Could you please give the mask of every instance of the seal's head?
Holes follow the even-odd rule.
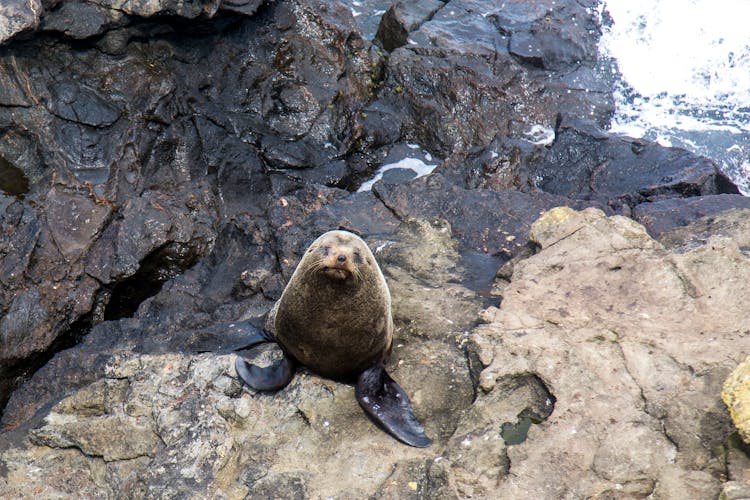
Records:
[[[363,251],[364,244],[359,237],[349,232],[337,230],[327,232],[312,244],[304,257],[306,274],[312,273],[317,277],[329,280],[335,283],[348,284],[355,284],[361,280],[362,266],[368,265],[366,252]]]

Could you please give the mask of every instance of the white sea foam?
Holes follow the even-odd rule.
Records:
[[[437,165],[433,165],[425,164],[422,160],[415,158],[406,158],[394,163],[383,165],[378,168],[374,177],[362,184],[358,190],[358,192],[369,191],[376,182],[381,179],[386,171],[397,168],[410,169],[416,173],[416,178],[429,174],[434,170]]]
[[[646,137],[664,144],[672,144],[714,158],[744,191],[750,190],[750,184],[745,166],[750,158],[750,48],[750,32],[747,28],[747,20],[750,16],[750,0],[663,0],[656,2],[645,0],[606,0],[603,7],[612,18],[613,24],[605,28],[600,44],[601,54],[616,61],[622,80],[615,95],[617,110],[612,122],[612,131],[638,137]],[[726,155],[732,145],[737,145],[741,151]]]
[[[664,0],[657,2],[642,0],[607,0],[605,7],[615,23],[604,32],[601,42],[602,49],[617,60],[618,66],[627,83],[639,96],[632,104],[638,109],[651,104],[662,122],[690,130],[706,126],[708,120],[669,118],[674,107],[695,105],[702,108],[708,106],[731,109],[750,108],[750,38],[746,20],[750,17],[750,3],[746,0]],[[750,131],[750,123],[738,121],[732,125],[742,130]]]

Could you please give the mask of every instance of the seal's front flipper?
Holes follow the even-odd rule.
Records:
[[[409,445],[422,448],[431,445],[432,441],[425,435],[422,426],[415,417],[409,398],[403,390],[387,373],[382,364],[378,363],[360,374],[356,386],[356,396],[358,401],[367,414],[379,425],[399,440]]]
[[[272,365],[265,367],[259,367],[249,363],[239,356],[235,360],[235,368],[238,375],[247,385],[254,389],[261,391],[272,391],[280,389],[287,385],[293,377],[294,373],[294,364],[292,360],[284,354],[281,359],[275,361]]]
[[[256,328],[247,328],[247,336],[243,340],[243,344],[233,350],[238,351],[245,350],[262,343],[276,342],[274,338],[270,333],[265,330]]]
[[[183,349],[192,352],[210,352],[223,354],[245,349],[258,344],[273,341],[273,336],[260,326],[262,318],[252,318],[247,320],[216,324],[192,331],[182,344]]]

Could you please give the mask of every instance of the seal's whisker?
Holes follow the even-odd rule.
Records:
[[[356,282],[357,281],[358,282],[362,280],[362,272],[359,266],[354,266],[352,270],[352,274]]]
[[[321,270],[324,266],[324,261],[325,259],[321,257],[318,257],[306,263],[306,267],[304,271],[303,277],[306,279],[311,275]]]

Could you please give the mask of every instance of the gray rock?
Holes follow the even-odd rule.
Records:
[[[158,437],[150,426],[139,425],[137,419],[117,416],[96,418],[86,418],[78,420],[66,418],[62,415],[51,413],[47,417],[46,425],[30,434],[31,441],[35,444],[52,448],[76,448],[81,450],[85,455],[102,457],[105,461],[128,460],[144,456],[150,456],[159,442]]]
[[[121,11],[113,11],[100,6],[89,3],[65,3],[58,8],[45,16],[42,29],[58,32],[75,39],[84,39],[102,34],[123,18]]]
[[[42,2],[39,0],[7,0],[0,9],[0,45],[21,32],[34,28],[38,25],[42,9]]]
[[[713,498],[721,486],[720,481],[710,473],[705,471],[697,471],[693,470],[687,471],[676,466],[666,467],[660,475],[657,483],[652,495],[653,499],[666,500],[673,500],[688,498]],[[726,492],[726,487],[723,487],[722,492]]]
[[[625,214],[631,213],[656,236],[677,225],[684,225],[699,217],[731,208],[748,206],[735,185],[708,159],[679,148],[666,148],[652,142],[610,135],[587,120],[558,123],[554,129],[537,131],[548,135],[537,140],[533,134],[511,137],[497,135],[489,144],[450,156],[437,170],[453,182],[471,189],[516,190],[527,192],[541,191],[583,201]]]
[[[611,137],[585,121],[571,124],[564,124],[556,130],[556,136],[543,161],[530,166],[528,176],[535,179],[535,185],[543,191],[578,199],[599,199],[615,207],[625,204],[632,206],[643,201],[656,200],[660,197],[680,197],[739,193],[737,187],[709,160],[679,148],[664,148],[656,144],[619,137]]]
[[[724,482],[721,493],[718,498],[721,500],[741,500],[750,498],[750,486],[747,481],[743,482],[735,481],[729,481],[725,483]]]
[[[659,238],[664,233],[677,227],[684,226],[698,219],[735,208],[750,208],[750,198],[735,194],[720,194],[692,197],[661,200],[637,205],[633,211],[633,218],[646,227],[652,237]]]
[[[175,15],[192,19],[200,15],[205,15],[209,16],[213,15],[217,12],[222,0],[210,0],[206,2],[195,0],[182,1],[178,0],[94,0],[90,3],[115,11],[123,12],[127,14],[145,17],[153,16],[158,14]]]

